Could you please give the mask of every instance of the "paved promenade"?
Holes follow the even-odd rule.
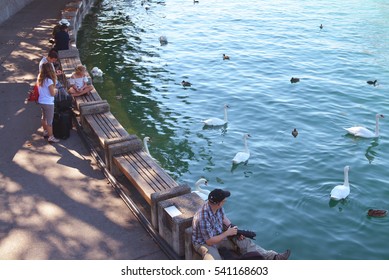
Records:
[[[49,48],[48,40],[53,27],[59,19],[60,11],[69,0],[35,0],[0,26],[0,207],[0,259],[22,260],[29,259],[86,260],[109,259],[168,259],[147,233],[109,184],[85,147],[76,130],[72,130],[70,138],[52,146],[43,138],[40,126],[40,110],[38,104],[25,102],[27,91],[36,79],[39,61]]]

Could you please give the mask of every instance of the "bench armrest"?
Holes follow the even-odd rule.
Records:
[[[110,107],[108,102],[105,100],[101,100],[97,101],[92,101],[79,104],[81,116],[82,115],[87,115],[96,114],[105,113],[110,111]]]

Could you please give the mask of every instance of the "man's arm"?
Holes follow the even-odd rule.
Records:
[[[237,227],[229,227],[227,230],[218,235],[212,237],[205,241],[208,246],[211,246],[220,242],[224,239],[229,236],[233,236],[237,234]]]
[[[232,224],[230,220],[229,220],[227,216],[224,216],[223,221],[223,223],[227,228]]]

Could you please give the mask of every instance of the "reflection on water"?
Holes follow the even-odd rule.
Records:
[[[378,146],[379,142],[377,137],[376,139],[375,138],[371,143],[371,144],[366,150],[365,156],[368,160],[370,164],[372,163],[375,157],[376,155],[377,157],[377,153],[378,152],[374,151],[374,148]]]
[[[369,139],[353,136],[355,135],[346,134],[344,138],[351,139],[355,145],[360,146],[366,146],[369,142],[369,145],[365,148],[365,152],[364,154],[370,165],[371,164],[372,164],[375,158],[378,154],[376,150],[375,149],[379,144],[379,137],[371,139]]]
[[[347,205],[348,203],[347,198],[345,199],[338,200],[330,199],[329,198],[329,202],[328,204],[330,208],[338,207],[338,211],[341,212],[343,211],[343,207]]]
[[[228,126],[228,123],[227,123],[222,126],[212,126],[204,125],[202,129],[205,130],[221,131],[220,132],[223,137],[224,136],[226,135]]]

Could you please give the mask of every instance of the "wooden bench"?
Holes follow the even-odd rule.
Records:
[[[151,215],[152,225],[158,230],[158,202],[164,200],[191,192],[191,188],[186,185],[180,185],[161,167],[143,149],[142,149],[114,156],[113,157],[113,163],[120,172],[125,175],[146,201],[151,207]]]
[[[76,66],[80,65],[81,63],[79,56],[79,54],[78,49],[74,48],[70,48],[69,50],[62,50],[58,51],[60,64],[61,65],[61,69],[68,79],[70,76],[74,71]]]
[[[88,133],[96,136],[99,144],[104,151],[105,163],[109,171],[112,169],[112,157],[115,155],[142,148],[142,143],[139,138],[134,135],[130,135],[109,110],[109,104],[104,99],[99,101],[93,101],[80,104],[81,122],[83,129]]]
[[[75,68],[79,65],[81,65],[81,62],[78,57],[63,57],[65,58],[60,58],[60,62],[62,71],[66,76],[67,78],[71,78],[70,77],[75,70]]]

